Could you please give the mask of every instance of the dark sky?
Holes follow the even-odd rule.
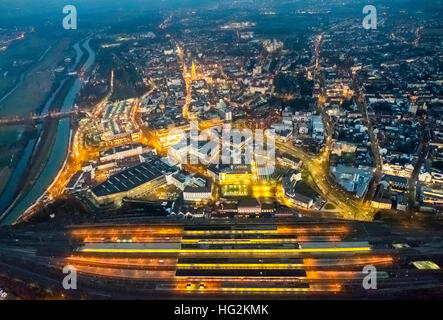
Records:
[[[33,25],[43,21],[59,19],[63,8],[66,4],[71,4],[76,6],[79,16],[86,20],[93,19],[97,22],[111,17],[118,18],[126,13],[142,13],[157,12],[160,10],[168,10],[180,8],[194,8],[201,7],[207,4],[221,3],[225,6],[234,0],[0,0],[0,27],[9,27],[17,25]],[[421,8],[431,12],[442,7],[443,0],[332,0],[236,0],[235,3],[250,3],[252,2],[273,7],[283,3],[295,2],[299,4],[317,4],[330,2],[341,5],[341,3],[352,3],[361,4],[363,2],[376,5],[383,3],[393,6],[400,5],[415,10]]]

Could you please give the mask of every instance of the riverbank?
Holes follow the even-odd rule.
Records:
[[[23,212],[44,195],[47,188],[56,176],[66,160],[69,148],[69,143],[71,132],[71,126],[70,119],[53,119],[44,124],[37,149],[39,151],[33,157],[23,188],[13,205],[6,211],[1,219],[1,224],[12,224],[20,217]],[[57,110],[68,111],[74,106],[76,98],[81,89],[82,83],[77,77],[70,76],[63,84],[48,110]],[[82,42],[81,46],[88,51],[87,57],[83,60],[83,52],[81,57],[76,59],[77,65],[72,70],[78,70],[81,68],[85,70],[89,69],[95,61],[95,54],[89,46],[90,37]],[[76,52],[78,53],[80,46],[77,46]]]
[[[66,53],[72,44],[70,38],[63,38],[48,52],[44,56],[42,60],[34,65],[27,71],[21,75],[16,87],[12,88],[6,95],[2,97],[2,101],[0,104],[0,115],[4,116],[19,115],[26,115],[32,112],[36,112],[36,107],[43,105],[51,91],[53,91],[56,80],[56,76],[54,76],[54,69],[58,66],[63,65],[63,60],[66,56]]]

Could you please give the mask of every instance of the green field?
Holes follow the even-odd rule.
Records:
[[[0,84],[0,88],[8,88],[0,92],[1,97],[19,82],[17,89],[0,103],[0,116],[29,114],[29,113],[37,110],[44,102],[53,87],[54,80],[53,71],[57,66],[61,64],[66,57],[70,56],[69,52],[71,40],[67,38],[56,40],[51,40],[30,35],[29,39],[25,39],[11,46],[4,52],[0,54],[0,73],[2,77]],[[13,66],[14,61],[19,62],[17,67]],[[19,81],[20,75],[23,75],[23,81]],[[9,72],[7,76],[3,77],[5,71]],[[43,57],[41,61],[38,60]]]
[[[8,47],[6,51],[0,53],[0,97],[3,97],[4,94],[12,89],[19,80],[20,76],[27,71],[32,68],[45,51],[53,45],[54,41],[31,34],[26,36],[23,40],[17,41]],[[3,75],[7,72],[6,76]]]

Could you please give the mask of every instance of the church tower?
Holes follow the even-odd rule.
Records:
[[[195,64],[196,63],[192,62],[192,66],[191,77],[192,80],[197,80],[197,74]]]

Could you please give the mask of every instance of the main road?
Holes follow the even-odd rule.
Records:
[[[318,155],[309,154],[301,148],[276,141],[276,145],[278,149],[302,160],[307,171],[309,172],[318,188],[321,192],[324,198],[336,204],[342,216],[347,219],[368,220],[372,220],[375,213],[375,209],[371,208],[370,204],[356,198],[351,194],[342,189],[329,173],[329,160],[332,148],[332,138],[334,130],[333,125],[325,107],[324,90],[320,89],[316,107],[322,118],[325,128],[325,146],[322,153]],[[321,58],[321,49],[325,35],[322,33],[316,37],[313,47],[313,63],[310,68],[314,69],[313,79],[320,82],[320,88],[324,88],[324,82],[323,75],[320,68]]]
[[[318,156],[310,154],[298,147],[289,145],[282,142],[276,141],[276,146],[279,150],[284,152],[301,160],[305,168],[309,172],[318,188],[322,194],[324,198],[336,204],[342,216],[347,219],[351,219],[371,221],[375,213],[375,209],[371,208],[370,204],[357,199],[352,195],[341,188],[332,178],[329,173],[329,163],[327,159],[327,154],[324,153]]]

